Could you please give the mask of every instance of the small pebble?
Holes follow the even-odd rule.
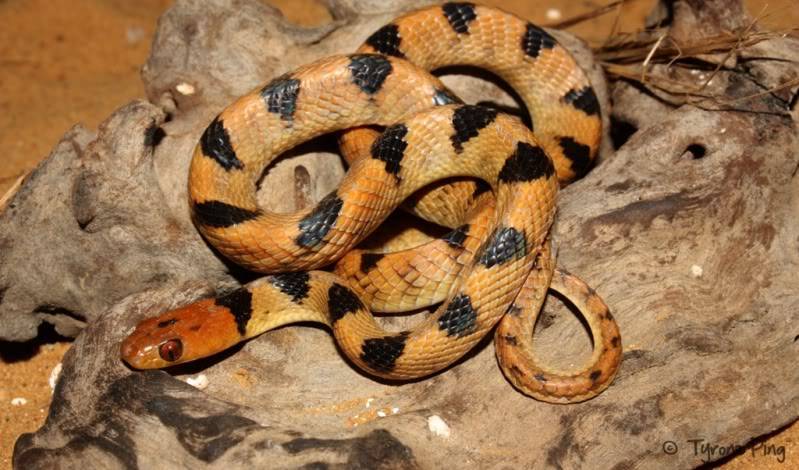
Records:
[[[376,412],[377,416],[381,417],[386,417],[387,415],[385,411],[380,410]]]
[[[20,397],[16,397],[11,400],[11,405],[14,406],[21,406],[27,404],[27,399]]]
[[[62,370],[62,363],[59,363],[52,369],[48,381],[52,392],[55,388],[57,380]]]
[[[203,390],[209,386],[209,380],[205,374],[200,374],[195,377],[190,377],[186,378],[186,382],[191,385],[198,389]]]
[[[183,82],[176,86],[176,90],[180,93],[184,95],[191,95],[195,93],[195,87],[189,83]]]
[[[137,26],[133,26],[126,29],[126,39],[128,43],[132,45],[138,43],[144,39],[146,34],[143,28]]]
[[[546,12],[546,18],[549,20],[558,20],[562,18],[562,14],[560,10],[555,8],[548,8]]]
[[[372,403],[374,400],[374,398],[369,398],[366,403],[365,406],[366,408],[370,408]]]
[[[447,438],[451,436],[451,430],[449,426],[439,415],[433,415],[428,418],[428,429],[435,435],[440,437]]]
[[[697,265],[692,265],[691,270],[692,275],[696,278],[702,277],[703,273],[703,269],[701,266]]]
[[[392,414],[396,414],[400,411],[398,407],[392,407],[391,410]]]

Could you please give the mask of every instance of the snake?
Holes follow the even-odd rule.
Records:
[[[499,9],[467,3],[446,3],[409,12],[374,32],[355,53],[322,58],[281,76],[237,99],[210,122],[195,147],[188,174],[189,207],[196,229],[221,255],[252,271],[268,274],[232,291],[177,308],[141,322],[121,344],[122,359],[136,369],[163,368],[209,356],[282,325],[310,321],[328,326],[341,352],[355,366],[377,379],[408,380],[429,376],[452,366],[494,329],[497,358],[508,381],[524,394],[553,403],[571,403],[589,399],[605,390],[615,377],[622,356],[619,329],[605,302],[583,280],[556,267],[549,234],[554,218],[559,187],[586,173],[596,157],[602,132],[599,104],[589,80],[568,51],[548,31]],[[311,138],[341,130],[340,147],[349,168],[338,187],[314,205],[290,214],[276,213],[258,205],[256,194],[263,170],[284,152]],[[562,371],[540,365],[532,349],[533,328],[549,289],[559,292],[587,319],[594,347],[590,362],[578,371]],[[491,71],[516,91],[529,113],[530,128],[519,119],[490,107],[465,104],[430,72],[458,64]],[[391,252],[360,249],[358,245],[401,205],[415,214],[450,229],[445,235],[412,248]],[[397,312],[438,305],[410,331],[389,332],[376,321],[372,311]]]

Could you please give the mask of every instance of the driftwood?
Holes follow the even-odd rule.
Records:
[[[590,281],[612,308],[624,334],[624,362],[614,385],[594,400],[571,407],[535,402],[515,392],[499,372],[489,340],[454,367],[428,379],[406,384],[384,383],[368,378],[343,361],[328,333],[316,327],[293,326],[269,333],[212,359],[168,372],[133,372],[118,361],[118,343],[139,320],[253,277],[216,257],[195,231],[187,215],[185,180],[191,148],[211,117],[236,96],[277,75],[321,56],[352,51],[368,34],[396,14],[375,1],[330,0],[334,23],[308,31],[295,28],[257,0],[180,1],[162,18],[150,58],[143,71],[149,102],[133,102],[113,114],[95,134],[78,127],[68,133],[52,154],[24,183],[0,217],[0,337],[17,341],[34,337],[40,321],[52,322],[62,334],[79,335],[66,357],[46,425],[17,441],[13,460],[16,468],[199,466],[410,468],[446,463],[458,467],[691,467],[723,456],[719,450],[705,454],[691,440],[732,447],[789,423],[799,415],[799,331],[793,321],[798,300],[795,277],[799,265],[797,87],[764,92],[797,77],[798,41],[781,37],[740,51],[717,73],[708,92],[722,93],[728,103],[687,102],[684,96],[622,80],[613,85],[614,117],[626,132],[587,177],[563,190],[555,232],[560,264]],[[318,139],[269,170],[259,195],[263,203],[287,211],[322,197],[344,172],[330,139]],[[552,300],[536,331],[537,350],[552,362],[568,365],[586,358],[589,343],[577,320]],[[746,20],[732,2],[685,2],[666,2],[676,36],[686,41],[687,24],[701,24],[697,34],[740,27]],[[473,77],[446,78],[467,101],[513,102],[499,88]],[[432,433],[427,426],[438,417],[449,425],[449,436]],[[202,391],[180,380],[203,373],[209,386]],[[408,324],[416,320],[401,318],[386,324]],[[595,85],[602,74],[593,66]]]

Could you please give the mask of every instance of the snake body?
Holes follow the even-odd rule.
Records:
[[[578,279],[555,269],[547,236],[554,217],[558,185],[584,173],[596,154],[601,132],[598,103],[586,77],[566,50],[545,31],[500,10],[463,3],[450,3],[409,13],[374,33],[356,54],[325,58],[278,78],[233,103],[212,121],[196,146],[189,173],[189,196],[194,222],[205,238],[226,257],[252,270],[272,274],[225,295],[200,301],[142,322],[122,344],[122,357],[135,368],[158,368],[207,356],[281,325],[305,320],[329,325],[343,353],[356,365],[374,376],[404,380],[431,375],[458,360],[503,319],[497,338],[498,356],[508,379],[523,392],[547,401],[566,402],[588,399],[608,386],[618,367],[620,344],[618,330],[602,300]],[[351,166],[339,187],[314,206],[294,214],[274,214],[256,204],[256,183],[264,168],[281,153],[312,137],[347,128],[340,145]],[[560,373],[540,368],[520,340],[531,340],[532,327],[550,283],[580,308],[591,327],[596,349],[590,365],[577,373]],[[455,176],[481,179],[488,187],[468,181],[440,186],[418,198],[412,210],[423,217],[454,229],[448,235],[411,250],[387,254],[352,250],[409,196],[434,182]],[[425,71],[460,64],[484,67],[506,81],[517,91],[530,112],[534,133],[515,118],[485,107],[462,104],[439,80]],[[369,310],[398,311],[444,302],[411,331],[387,332],[376,323]],[[340,260],[334,273],[314,270]],[[359,127],[371,125],[388,126],[382,133]]]

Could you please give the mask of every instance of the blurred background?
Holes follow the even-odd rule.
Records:
[[[171,4],[172,0],[0,0],[0,149],[4,150],[0,162],[0,198],[41,161],[70,127],[77,123],[93,129],[115,109],[135,98],[145,97],[139,71],[147,56],[158,18]],[[48,330],[41,338],[31,343],[0,343],[0,470],[10,467],[14,442],[21,433],[33,431],[43,424],[51,397],[50,377],[70,343]],[[629,0],[604,15],[568,29],[594,46],[600,46],[616,33],[640,29],[655,0]],[[498,6],[541,25],[553,24],[610,4],[611,0],[481,0],[480,3]],[[781,463],[773,459],[755,458],[747,451],[714,467],[726,469],[799,468],[799,424],[760,439],[771,444],[785,446],[787,459]],[[781,29],[799,26],[799,0],[745,0],[747,7],[763,29]],[[315,26],[330,21],[331,17],[323,2],[315,0],[262,0],[280,9],[289,20],[302,26]]]

